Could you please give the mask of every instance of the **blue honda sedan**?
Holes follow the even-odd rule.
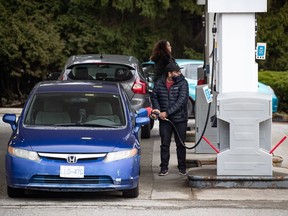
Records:
[[[6,170],[7,192],[9,197],[20,197],[25,195],[26,190],[67,191],[78,191],[82,192],[89,191],[115,190],[122,191],[124,197],[132,198],[139,196],[140,148],[141,126],[150,123],[147,110],[143,108],[136,113],[131,107],[130,101],[125,91],[121,85],[116,83],[102,82],[77,81],[73,82],[65,81],[53,81],[38,83],[32,90],[19,118],[14,114],[7,114],[3,115],[3,121],[10,124],[12,129],[12,135],[9,141],[6,156]]]

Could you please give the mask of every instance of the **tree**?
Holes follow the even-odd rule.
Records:
[[[53,11],[56,10],[59,5],[58,1],[45,1],[45,3],[37,1],[14,1],[8,0],[0,2],[1,19],[0,20],[0,42],[1,46],[0,53],[0,62],[2,73],[6,73],[6,77],[10,77],[2,86],[6,91],[7,95],[12,96],[7,92],[12,91],[17,92],[19,99],[23,101],[23,95],[22,90],[25,90],[25,85],[29,93],[30,88],[27,88],[27,83],[20,83],[25,76],[29,75],[33,77],[44,78],[48,70],[53,67],[58,60],[58,56],[61,55],[64,45],[54,24],[53,15]]]
[[[258,35],[258,42],[267,42],[267,57],[265,61],[259,62],[259,68],[266,70],[283,71],[288,70],[288,42],[287,44],[288,38],[288,2],[285,0],[269,0],[268,3],[268,13],[258,14],[258,24],[259,28]]]
[[[17,95],[18,99],[26,100],[24,95],[28,94],[35,82],[45,79],[48,72],[60,71],[68,57],[75,54],[101,53],[118,54],[124,54],[136,56],[141,61],[148,60],[154,45],[159,39],[168,39],[173,47],[173,55],[178,58],[202,58],[203,46],[203,32],[201,18],[203,7],[196,5],[196,1],[186,0],[73,0],[7,0],[0,2],[0,56],[1,78],[0,88],[1,96],[11,99]],[[285,0],[269,0],[268,13],[258,14],[258,21],[259,30],[258,42],[267,42],[268,46],[267,61],[259,63],[259,68],[278,70],[287,70],[287,22],[287,4]]]
[[[90,53],[119,53],[133,55],[139,58],[140,60],[149,58],[150,54],[155,42],[163,38],[170,40],[175,46],[174,52],[178,57],[183,57],[183,51],[185,46],[190,47],[194,45],[193,40],[194,34],[200,30],[197,24],[197,31],[193,26],[194,17],[200,18],[195,12],[199,12],[199,7],[195,5],[194,1],[183,0],[179,1],[172,1],[166,0],[162,1],[146,0],[133,0],[111,1],[105,0],[99,1],[79,0],[77,1],[70,1],[68,5],[67,13],[58,17],[57,25],[59,26],[62,38],[65,42],[67,55]]]

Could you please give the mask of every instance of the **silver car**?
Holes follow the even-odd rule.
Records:
[[[117,82],[121,83],[126,91],[128,96],[131,101],[132,107],[136,112],[141,108],[152,107],[150,97],[148,90],[148,84],[142,70],[142,68],[137,58],[132,56],[122,55],[91,54],[86,55],[76,55],[69,57],[58,79],[61,80],[99,80],[104,81]],[[154,123],[152,119],[150,124],[146,125],[142,127],[141,136],[143,138],[150,138],[150,131],[153,127]]]

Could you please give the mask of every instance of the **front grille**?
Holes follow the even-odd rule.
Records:
[[[45,158],[49,158],[49,160],[54,160],[54,162],[58,162],[67,161],[67,159],[71,156],[75,157],[76,159],[76,161],[80,161],[85,162],[94,161],[103,160],[103,159],[106,155],[106,153],[100,153],[84,154],[80,154],[70,153],[72,154],[64,153],[50,153],[38,152],[38,154],[42,159]]]
[[[93,184],[97,185],[100,184],[113,184],[113,180],[108,176],[86,176],[83,178],[60,178],[59,176],[53,175],[36,175],[31,178],[30,183],[47,184],[72,184],[83,184],[81,185],[90,184],[90,185]]]

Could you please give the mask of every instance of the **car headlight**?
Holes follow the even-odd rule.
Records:
[[[138,149],[134,148],[130,150],[129,150],[114,152],[112,152],[108,153],[105,159],[105,162],[110,162],[114,161],[119,160],[130,158],[136,155],[137,155],[138,151]]]
[[[37,153],[37,152],[25,150],[17,148],[14,148],[10,146],[8,148],[8,152],[12,155],[18,157],[23,158],[34,161],[40,161],[40,159]]]

